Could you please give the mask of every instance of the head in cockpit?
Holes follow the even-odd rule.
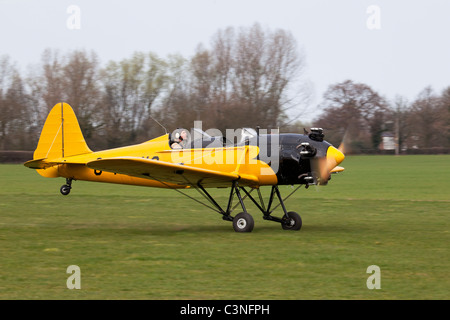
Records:
[[[188,140],[188,135],[186,130],[184,129],[180,129],[175,132],[173,142],[171,145],[171,148],[174,149],[181,149],[186,147]]]

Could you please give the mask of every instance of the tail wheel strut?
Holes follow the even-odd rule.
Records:
[[[67,178],[66,180],[66,184],[62,185],[60,189],[60,193],[65,196],[69,194],[71,190],[72,180],[74,179],[70,178]]]

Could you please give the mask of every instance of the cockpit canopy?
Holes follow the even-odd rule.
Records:
[[[233,130],[232,134],[228,134],[224,137],[217,129],[217,134],[210,135],[210,134],[198,128],[194,128],[189,131],[183,128],[178,128],[171,134],[169,134],[169,144],[173,150],[174,149],[211,148],[218,148],[245,145],[249,141],[256,138],[257,134],[256,130],[252,128],[241,128]]]

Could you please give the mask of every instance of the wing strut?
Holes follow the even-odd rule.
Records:
[[[165,182],[150,175],[149,176],[150,178],[155,180],[161,183],[167,187],[167,188],[171,189],[188,198],[218,213],[222,213],[219,208],[219,211],[217,208],[218,205],[214,208],[195,198],[183,192],[177,188],[174,187]],[[188,181],[184,175],[183,174],[183,178],[189,183],[187,184],[198,190],[196,186]],[[212,200],[213,200],[211,196],[209,196]]]
[[[201,180],[196,183],[192,182],[182,171],[179,174],[186,183],[185,185],[189,186],[197,190],[209,203],[209,204],[203,202],[185,193],[173,186],[147,173],[148,177],[157,181],[174,190],[184,196],[222,215],[223,220],[229,221],[233,221],[233,227],[236,232],[251,232],[254,225],[253,219],[246,209],[244,201],[248,196],[252,201],[263,214],[263,219],[280,223],[283,229],[288,230],[300,230],[302,224],[300,216],[294,212],[288,212],[283,203],[303,185],[298,185],[288,196],[283,199],[277,185],[272,186],[268,204],[266,209],[260,189],[251,187],[250,193],[244,186],[240,186],[237,179],[231,181],[231,188],[226,209],[223,208],[211,195],[202,184]],[[284,214],[281,218],[272,216],[272,212],[280,206],[282,206]],[[231,214],[240,203],[243,211],[234,217]],[[251,194],[256,189],[257,189],[259,199],[259,203]],[[279,204],[271,208],[276,194]],[[234,207],[232,205],[235,194],[239,201]],[[241,196],[240,189],[245,193],[244,197]]]
[[[287,196],[283,199],[278,188],[278,185],[273,185],[271,191],[269,201],[267,209],[266,208],[263,201],[262,196],[258,188],[258,194],[260,203],[257,202],[245,188],[246,187],[240,187],[245,193],[252,201],[264,215],[263,217],[265,220],[269,220],[277,222],[285,223],[286,219],[290,219],[289,214],[286,209],[284,202],[303,185],[298,185],[296,189],[295,189]],[[284,214],[283,218],[278,218],[271,215],[271,213],[277,209],[281,204]],[[276,205],[271,211],[272,202],[273,204],[274,195],[277,195],[280,204]]]

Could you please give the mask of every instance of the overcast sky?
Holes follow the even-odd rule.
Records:
[[[24,70],[27,65],[39,63],[43,51],[47,48],[60,49],[63,53],[73,49],[95,50],[104,65],[107,61],[128,58],[135,51],[154,52],[163,57],[172,53],[179,53],[186,57],[191,56],[200,42],[208,46],[212,35],[219,29],[229,27],[249,27],[258,21],[264,28],[276,29],[280,28],[290,31],[306,54],[308,79],[312,82],[315,94],[312,104],[319,104],[326,88],[331,84],[348,79],[367,84],[387,98],[392,100],[397,93],[412,101],[422,89],[429,85],[437,92],[450,85],[450,0],[217,0],[108,0],[0,0],[0,55],[7,54]],[[69,11],[72,4],[79,9],[79,24],[74,18],[75,11]]]

